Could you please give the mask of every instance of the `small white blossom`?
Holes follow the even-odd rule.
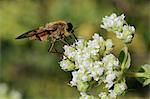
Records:
[[[69,58],[73,58],[75,55],[75,49],[71,46],[69,46],[65,45],[64,48],[65,52],[63,53]]]
[[[73,71],[75,72],[72,72],[72,77],[73,75],[72,81],[70,81],[70,84],[73,86],[77,85],[77,81],[79,80],[79,73],[77,71]]]
[[[70,60],[62,60],[60,63],[61,68],[64,70],[71,71],[77,68],[75,66]]]
[[[109,83],[109,82],[113,81],[116,77],[115,73],[110,73],[112,74],[108,74],[106,77],[106,80],[105,81]]]
[[[94,96],[88,95],[88,94],[84,92],[80,92],[81,97],[78,99],[95,99]]]
[[[126,84],[122,82],[121,84],[120,82],[120,87],[122,91],[123,89],[123,91],[127,89],[127,85]]]
[[[109,54],[109,55],[104,56],[102,60],[102,62],[103,62],[105,67],[109,70],[113,70],[111,69],[119,67],[119,61],[113,54]]]
[[[100,48],[99,42],[98,42],[95,40],[90,40],[88,43],[88,48]]]
[[[88,81],[88,78],[85,74],[83,77],[82,75],[82,79],[84,82]]]
[[[106,47],[108,48],[112,48],[113,46],[112,40],[111,39],[107,39],[106,42]]]
[[[105,81],[104,79],[104,83],[106,83],[106,88],[110,88],[114,85],[114,81],[117,76],[115,72],[109,72],[108,76],[107,74]]]
[[[81,97],[82,96],[86,96],[88,94],[85,92],[80,92]]]
[[[111,30],[116,31],[118,29],[120,29],[121,25],[122,27],[125,22],[124,19],[125,17],[122,13],[122,15],[117,17],[117,15],[116,14],[112,14],[112,15],[108,17],[109,16],[107,16],[102,19],[103,25],[102,23],[101,27],[108,30],[109,31],[113,31]]]
[[[113,49],[113,44],[111,39],[107,39],[106,42],[106,49],[104,55],[109,54]]]
[[[114,92],[118,95],[120,95],[124,93],[127,88],[127,86],[125,82],[124,81],[123,79],[121,82],[122,83],[116,83],[114,86]]]
[[[107,95],[107,93],[105,92],[101,92],[98,96],[102,98],[106,97]]]
[[[75,42],[75,47],[76,45],[77,50],[82,50],[86,45],[86,41],[83,39],[77,39],[79,40]]]
[[[109,96],[112,98],[116,98],[117,94],[112,90],[109,90]]]
[[[125,41],[124,42],[128,43],[129,41],[130,43],[133,37],[133,33],[135,32],[135,30],[134,26],[129,26],[125,25],[123,26],[122,35],[123,35],[121,39]]]
[[[91,37],[95,40],[96,40],[100,38],[100,36],[96,33]]]
[[[115,33],[117,38],[122,39],[123,38],[123,34],[120,32],[116,31]]]

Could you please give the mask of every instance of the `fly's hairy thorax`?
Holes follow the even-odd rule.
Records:
[[[71,34],[67,31],[67,27],[68,29],[66,22],[58,22],[54,24],[51,24],[51,26],[48,26],[48,30],[49,28],[53,28],[54,31],[50,33],[50,37],[54,39],[63,39]],[[50,24],[49,23],[49,25],[50,25]]]

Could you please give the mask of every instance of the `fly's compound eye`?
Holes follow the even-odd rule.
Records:
[[[73,31],[73,27],[72,23],[67,23],[68,28],[67,29],[68,33],[69,32]]]

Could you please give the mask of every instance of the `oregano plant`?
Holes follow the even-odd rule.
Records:
[[[128,44],[132,43],[132,40],[134,36],[135,31],[135,27],[128,24],[125,20],[125,15],[123,14],[119,16],[117,16],[114,12],[113,14],[109,16],[105,16],[102,20],[102,24],[99,26],[109,32],[111,32],[115,33],[117,39],[119,39],[122,41],[123,47],[120,51],[120,53],[119,57],[117,57],[111,52],[114,48],[115,44],[113,43],[111,39],[104,39],[103,37],[96,33],[93,35],[91,40],[78,39],[71,45],[64,45],[64,54],[63,58],[60,62],[60,67],[65,71],[70,71],[72,75],[72,79],[69,84],[69,85],[73,87],[73,86],[77,88],[77,89],[80,93],[80,99],[110,99],[115,98],[120,95],[125,94],[128,89],[128,87],[126,83],[126,78],[129,77],[134,77],[142,79],[141,83],[142,82],[144,86],[149,85],[150,83],[150,65],[148,64],[142,65],[141,68],[142,71],[136,72],[129,72],[129,68],[131,65],[132,67],[130,54],[128,50]],[[93,95],[90,91],[91,89],[95,88],[97,87],[101,88],[100,92],[96,95]]]

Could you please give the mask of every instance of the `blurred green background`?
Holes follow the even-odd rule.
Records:
[[[132,57],[132,63],[131,72],[133,69],[138,70],[139,66],[146,63],[150,63],[150,15],[149,11],[150,7],[150,3],[149,0],[0,0],[0,42],[1,47],[0,58],[0,83],[6,83],[10,90],[14,89],[18,91],[22,94],[22,99],[78,99],[79,95],[76,88],[72,88],[68,85],[67,85],[71,78],[70,73],[65,72],[61,70],[58,63],[60,60],[60,56],[55,54],[51,54],[47,52],[49,41],[45,42],[34,41],[24,40],[14,40],[19,35],[27,31],[43,25],[49,22],[60,20],[64,20],[68,22],[72,22],[76,29],[75,34],[80,38],[90,39],[93,33],[97,32],[104,36],[104,38],[112,38],[116,46],[114,52],[117,56],[122,45],[118,41],[114,39],[115,36],[111,33],[106,33],[106,31],[100,28],[100,24],[103,17],[112,13],[116,13],[119,15],[123,13],[126,15],[126,21],[130,24],[136,26],[136,31],[135,36],[133,42],[130,46],[130,50]],[[128,85],[128,91],[126,95],[118,97],[122,99],[126,98],[131,99],[148,99],[149,87],[144,87],[135,79],[128,79],[127,83]]]

